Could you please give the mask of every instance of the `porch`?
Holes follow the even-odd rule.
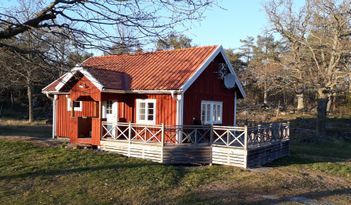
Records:
[[[126,156],[146,159],[161,163],[172,164],[219,164],[235,166],[245,168],[259,166],[277,159],[288,155],[289,149],[289,123],[276,123],[251,127],[218,126],[206,125],[194,125],[172,126],[162,124],[160,125],[145,125],[120,122],[112,123],[104,121],[102,124],[102,129],[100,145],[100,150],[115,152]]]

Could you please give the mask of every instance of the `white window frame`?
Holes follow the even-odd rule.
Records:
[[[67,110],[69,111],[73,110],[71,108],[71,102],[72,102],[70,98],[68,96],[67,99]],[[78,107],[74,107],[74,111],[82,111],[82,106],[83,108],[82,101],[78,101],[80,106]]]
[[[156,123],[156,99],[136,99],[136,123],[140,124],[144,124],[155,125]],[[148,120],[148,103],[153,103],[154,107],[153,118],[153,120]],[[140,103],[145,103],[145,109],[146,111],[145,116],[145,120],[141,120],[140,117]]]
[[[202,124],[222,124],[223,116],[223,102],[221,101],[203,101],[205,100],[201,101],[200,115]],[[220,106],[219,115],[216,114],[217,113],[217,106]],[[206,108],[207,108],[208,105],[210,105],[210,111],[208,112]],[[210,116],[209,120],[207,120],[208,118],[208,114],[209,112]],[[203,116],[203,107],[205,108],[204,114]],[[221,117],[219,121],[217,117]],[[203,121],[203,117],[204,115],[204,120]],[[215,117],[215,113],[216,115]],[[216,119],[213,119],[214,118]]]
[[[107,100],[106,103],[106,114],[113,114],[113,101],[111,100]],[[109,105],[110,103],[110,107]]]

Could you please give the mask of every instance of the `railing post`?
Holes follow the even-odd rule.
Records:
[[[132,127],[131,122],[129,122],[128,127],[128,141],[130,145],[131,141],[131,134],[132,128],[131,130]]]
[[[164,130],[165,132],[165,127],[163,123],[161,125],[161,158],[160,160],[162,164],[164,160],[164,141],[165,135]]]
[[[213,125],[210,125],[210,140],[209,144],[212,145],[213,141]]]
[[[229,132],[230,132],[227,128],[226,131],[225,131],[227,136],[227,140],[225,141],[227,141],[226,146],[229,146],[229,142],[230,142],[229,138],[230,136]]]
[[[248,129],[247,125],[245,125],[244,130],[244,150],[247,150],[248,144]]]
[[[164,134],[165,128],[164,123],[162,123],[161,126],[161,145],[163,148],[164,144],[164,142],[165,138],[164,140],[165,136],[165,132]]]

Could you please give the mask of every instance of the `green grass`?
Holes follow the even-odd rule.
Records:
[[[338,190],[322,196],[330,200],[342,199],[341,204],[346,204],[350,202],[345,194],[351,187],[347,187],[347,182],[351,181],[350,176],[342,173],[350,173],[350,161],[330,162],[312,159],[308,156],[322,155],[328,157],[333,156],[320,151],[317,147],[309,145],[310,149],[302,147],[294,146],[291,157],[277,161],[269,171],[253,171],[224,166],[177,166],[163,165],[138,159],[128,158],[113,154],[91,150],[74,150],[61,147],[42,147],[29,142],[5,140],[0,140],[0,204],[139,204],[183,204],[256,203],[271,204],[272,200],[263,200],[262,196],[271,194],[281,197],[292,196],[303,193],[313,197],[314,192],[322,193],[326,190]],[[343,143],[336,143],[328,146],[323,144],[317,146],[323,149],[338,150],[338,146],[344,147]],[[350,158],[350,153],[339,151],[340,157],[346,160]],[[346,182],[335,183],[334,179]],[[299,151],[305,152],[300,156]]]
[[[297,204],[291,198],[296,196],[303,197],[323,203],[351,204],[351,142],[343,139],[315,142],[311,140],[291,140],[290,156],[276,161],[264,168],[249,170],[225,166],[179,166],[163,165],[139,159],[129,158],[114,154],[92,150],[79,150],[69,149],[59,145],[53,146],[43,146],[39,143],[34,143],[16,138],[12,139],[8,137],[4,139],[0,138],[0,204],[275,204]],[[23,122],[0,121],[0,136],[23,136],[46,137],[50,136],[50,127],[41,122],[30,124]]]

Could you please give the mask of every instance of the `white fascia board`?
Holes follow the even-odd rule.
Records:
[[[48,92],[47,91],[43,91],[44,90],[50,86],[57,81],[55,80],[43,88],[42,89],[43,93],[44,92]],[[67,73],[64,73],[66,74],[63,74],[64,77]],[[60,79],[62,77],[61,75]]]
[[[66,75],[59,83],[55,88],[56,91],[58,91],[71,79],[76,72],[75,70],[74,72],[73,68],[71,71],[65,74]]]
[[[194,72],[187,81],[182,85],[180,89],[184,92],[190,87],[201,74],[215,58],[219,53],[221,50],[221,46],[217,46],[217,47],[212,53],[200,66],[195,73]]]
[[[239,79],[236,74],[234,69],[226,55],[222,46],[220,46],[221,51],[220,51],[230,71],[235,77],[236,85],[237,85],[240,92],[244,99],[246,96],[246,94]]]
[[[171,95],[172,93],[177,94],[182,92],[179,90],[121,90],[109,89],[103,88],[102,92],[107,93],[116,93],[125,94],[129,93],[146,94],[169,94]]]
[[[76,67],[66,74],[66,75],[62,80],[55,88],[58,92],[74,75],[75,74],[79,71],[80,72],[86,77],[87,77],[89,81],[91,81],[101,92],[103,88],[103,85],[98,81],[86,70],[81,67]]]

